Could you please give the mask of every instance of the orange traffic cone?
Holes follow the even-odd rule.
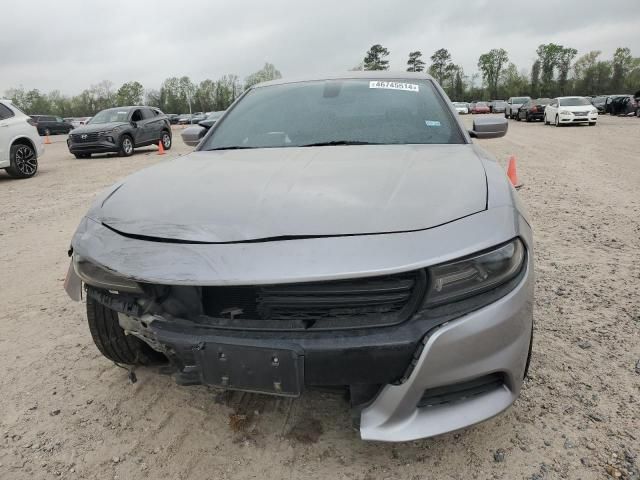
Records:
[[[52,143],[50,140],[50,138],[48,134],[47,135],[46,133],[45,138],[44,144],[48,145]]]
[[[516,159],[515,155],[511,155],[508,164],[507,175],[510,180],[512,184],[515,188],[520,188],[523,184],[519,182],[517,174]]]
[[[162,140],[160,140],[158,144],[158,151],[157,155],[164,155],[165,153],[164,146],[163,148]]]

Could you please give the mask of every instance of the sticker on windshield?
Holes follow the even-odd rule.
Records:
[[[419,92],[419,85],[415,84],[405,83],[401,82],[385,81],[370,81],[370,85],[369,88],[374,89],[382,89],[401,90],[406,91]]]
[[[438,121],[424,120],[427,127],[440,127],[442,122]]]

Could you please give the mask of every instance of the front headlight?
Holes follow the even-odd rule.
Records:
[[[113,272],[98,266],[86,260],[78,255],[73,254],[73,265],[76,273],[86,284],[102,289],[133,293],[143,293],[140,287],[136,282],[123,277]]]
[[[590,113],[591,115],[596,114],[598,113],[597,109],[594,109],[590,111]]]
[[[574,114],[570,111],[565,110],[561,110],[560,112],[559,110],[559,114],[564,115],[572,115]]]
[[[512,279],[521,271],[525,258],[525,249],[520,239],[516,238],[508,243],[486,252],[466,258],[428,268],[429,282],[426,299],[426,306],[429,307],[458,300],[467,297],[492,289]]]

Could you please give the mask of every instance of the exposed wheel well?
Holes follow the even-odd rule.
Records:
[[[11,146],[18,145],[24,145],[29,147],[33,149],[37,156],[37,150],[35,146],[31,140],[29,138],[25,137],[21,137],[16,139],[12,142]]]

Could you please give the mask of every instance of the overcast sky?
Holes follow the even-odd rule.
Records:
[[[579,55],[591,50],[601,50],[608,59],[617,46],[628,46],[636,57],[640,55],[640,0],[539,0],[531,1],[495,0],[379,0],[324,0],[311,2],[306,0],[261,0],[247,1],[187,0],[123,1],[65,0],[58,2],[39,0],[3,0],[0,27],[0,93],[11,87],[37,88],[44,92],[57,89],[67,94],[74,94],[105,79],[113,82],[116,88],[125,81],[138,80],[147,88],[158,88],[166,77],[189,75],[195,82],[233,72],[243,78],[259,68],[267,61],[273,63],[285,77],[347,70],[360,62],[371,45],[379,42],[390,50],[391,70],[405,70],[408,52],[421,49],[426,60],[437,48],[447,48],[468,75],[475,72],[478,56],[492,48],[505,48],[518,68],[530,70],[538,44],[553,42],[578,49]]]

